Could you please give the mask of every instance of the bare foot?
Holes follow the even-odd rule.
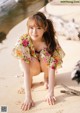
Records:
[[[48,82],[44,82],[44,86],[47,90],[48,88]]]
[[[48,79],[45,79],[44,82],[44,86],[47,90],[49,87]],[[56,82],[55,81],[54,86],[56,86]]]

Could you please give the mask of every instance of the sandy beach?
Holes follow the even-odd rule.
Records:
[[[63,66],[61,69],[57,70],[56,77],[56,85],[54,91],[55,91],[55,95],[57,99],[56,103],[52,106],[45,102],[44,103],[44,99],[47,93],[47,90],[44,88],[43,83],[43,73],[39,74],[39,75],[34,77],[33,80],[32,96],[34,101],[35,101],[35,107],[31,108],[31,110],[25,112],[21,110],[21,105],[24,99],[24,93],[23,89],[22,92],[19,92],[19,89],[21,89],[23,85],[23,78],[22,73],[19,67],[17,59],[13,57],[12,52],[12,48],[13,48],[15,43],[16,43],[17,38],[26,32],[26,23],[27,19],[25,19],[11,30],[7,36],[7,39],[2,42],[4,43],[0,44],[0,111],[2,106],[3,107],[6,106],[8,110],[8,112],[7,113],[49,113],[80,113],[80,96],[69,95],[61,93],[60,91],[64,89],[62,85],[60,84],[64,84],[73,89],[78,90],[80,91],[80,84],[78,84],[74,81],[71,80],[71,73],[77,61],[80,60],[80,41],[68,40],[65,39],[65,37],[59,36],[58,38],[59,42],[65,53],[66,54],[63,60]],[[71,5],[67,6],[52,4],[49,3],[46,8],[48,13],[58,16],[59,16],[68,21],[75,17],[77,23],[78,22],[80,21],[80,7],[79,5],[69,6]],[[43,9],[40,10],[43,11]],[[1,113],[1,110],[0,112]]]

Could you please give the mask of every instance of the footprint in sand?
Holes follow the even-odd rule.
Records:
[[[40,83],[34,83],[31,88],[32,88],[33,91],[35,87],[36,88],[44,84],[43,82],[38,82]],[[24,88],[21,87],[18,91],[18,94],[25,94]]]
[[[25,93],[24,88],[20,88],[18,91],[18,94],[24,94]]]
[[[63,113],[63,110],[60,110],[55,113]]]

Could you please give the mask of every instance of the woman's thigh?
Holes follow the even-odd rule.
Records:
[[[44,72],[44,75],[47,79],[48,77],[48,67],[44,60],[42,58],[40,61],[41,69],[41,71]]]
[[[30,75],[33,76],[40,74],[41,70],[40,65],[40,63],[36,58],[32,57],[32,59],[29,65],[30,67]],[[21,69],[22,72],[24,72],[23,65],[22,66],[20,59],[19,61],[19,65]],[[24,68],[27,69],[27,67]]]
[[[30,63],[30,72],[32,76],[34,76],[40,74],[41,70],[40,63],[36,58],[32,57],[32,61]]]

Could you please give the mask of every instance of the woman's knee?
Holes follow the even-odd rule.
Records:
[[[40,63],[37,59],[32,57],[32,59],[30,63],[31,64],[26,64],[25,69],[22,61],[23,60],[19,60],[19,65],[21,69],[22,72],[23,70],[23,72],[27,69],[27,65],[29,65],[30,71],[30,75],[33,76],[37,75],[41,72]],[[26,62],[25,61],[25,63],[26,63]]]

